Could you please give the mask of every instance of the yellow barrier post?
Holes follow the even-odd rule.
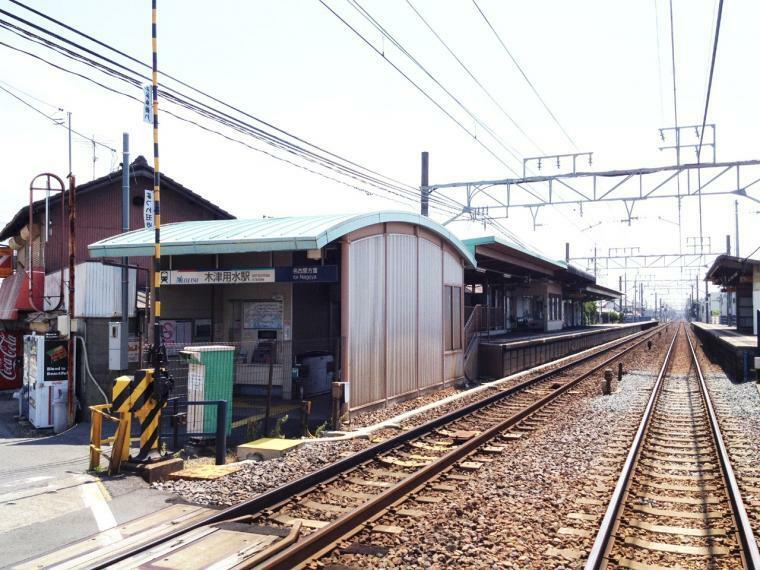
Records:
[[[89,471],[92,471],[98,468],[100,461],[101,445],[102,423],[102,417],[98,411],[94,409],[95,405],[91,409],[91,420],[90,455]]]

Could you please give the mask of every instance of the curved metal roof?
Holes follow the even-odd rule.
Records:
[[[527,247],[505,237],[491,235],[466,239],[462,241],[468,249],[474,254],[475,250],[478,245],[483,245],[498,244],[515,250],[530,256],[534,258],[539,259],[557,268],[566,269],[568,265],[564,261],[552,259],[536,250]]]
[[[213,254],[319,249],[352,231],[378,223],[391,222],[404,222],[423,226],[444,238],[474,267],[475,261],[473,254],[457,237],[441,225],[427,217],[407,212],[392,211],[362,214],[332,215],[254,219],[250,220],[241,219],[179,222],[161,226],[161,251],[163,255]],[[153,254],[154,231],[142,229],[110,237],[89,245],[91,257],[149,256]]]

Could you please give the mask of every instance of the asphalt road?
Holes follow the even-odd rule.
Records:
[[[23,560],[41,555],[100,531],[105,531],[127,521],[156,511],[175,501],[172,496],[152,489],[139,477],[122,475],[112,478],[88,473],[89,424],[81,424],[60,435],[44,437],[22,437],[30,433],[14,419],[18,403],[0,398],[0,568],[8,568]]]

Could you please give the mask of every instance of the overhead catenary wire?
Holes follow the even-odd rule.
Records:
[[[164,113],[182,121],[200,128],[206,131],[223,137],[230,141],[235,142],[257,152],[265,154],[273,158],[337,183],[362,192],[367,195],[380,195],[365,188],[317,171],[248,144],[240,140],[213,129],[212,129],[164,108]],[[66,73],[79,77],[111,92],[141,103],[141,99],[129,94],[104,84],[88,76],[66,68],[50,61],[40,56],[0,41],[0,45],[32,57]],[[416,202],[416,198],[387,190],[383,190],[392,194],[398,198],[383,196],[384,198],[401,203]],[[448,214],[453,211],[453,206],[447,206],[443,204],[434,205]],[[404,199],[406,202],[399,202],[399,198]]]
[[[476,0],[472,0],[475,7],[484,21],[490,29],[497,40],[529,86],[547,112],[566,138],[576,150],[579,150],[575,142],[550,108],[527,75],[492,24],[478,4]]]
[[[720,0],[718,10],[711,60],[705,103],[702,125],[700,133],[699,145],[697,149],[697,161],[700,162],[701,157],[701,153],[709,106],[715,66],[720,31],[723,7],[723,0]]]
[[[323,156],[266,132],[258,128],[189,97],[184,97],[175,90],[165,87],[169,92],[160,91],[163,96],[194,111],[210,112],[208,116],[216,120],[223,119],[222,123],[228,126],[233,122],[238,130],[245,129],[245,134],[253,136],[257,135],[261,140],[282,150],[302,155],[307,159],[320,162],[320,166],[330,168],[339,173],[370,184],[384,191],[389,187],[395,194],[407,194],[410,199],[418,200],[417,190],[414,186],[386,182],[381,178],[328,159]],[[103,56],[92,50],[60,36],[5,11],[0,9],[0,12],[15,18],[39,31],[61,40],[76,48],[100,58],[127,72],[126,74],[87,58],[47,39],[27,30],[3,21],[3,26],[16,34],[41,44],[65,56],[86,64],[137,87],[145,77],[138,72]],[[453,207],[461,207],[459,203],[447,198],[439,202],[447,202]],[[95,80],[98,85],[116,93],[120,92]],[[39,56],[25,52],[38,58]]]
[[[518,154],[516,150],[509,145],[486,123],[457,97],[450,89],[443,85],[439,79],[435,76],[410,52],[375,18],[356,0],[346,0],[353,7],[379,32],[386,38],[439,88],[465,113],[479,126],[491,136],[501,148],[505,150],[518,164],[522,164],[522,159]],[[383,57],[387,60],[384,50],[383,51]]]
[[[436,38],[452,57],[456,60],[459,65],[502,113],[514,126],[535,148],[540,153],[545,154],[545,152],[538,144],[523,128],[504,108],[492,94],[472,72],[469,68],[436,31],[427,20],[412,3],[410,0],[406,0],[408,5],[428,29]]]
[[[414,188],[399,181],[368,168],[330,151],[312,142],[308,141],[270,123],[212,95],[166,72],[162,72],[163,76],[186,88],[247,117],[266,127],[326,154],[354,166],[398,184]],[[14,4],[42,18],[82,37],[149,70],[152,66],[112,46],[63,22],[29,6],[18,0],[8,0]],[[20,18],[1,9],[0,12],[18,19]],[[55,36],[61,39],[66,39],[61,36]],[[163,86],[163,82],[159,82],[159,86]]]
[[[13,97],[26,106],[42,116],[50,120],[53,124],[65,128],[69,128],[64,124],[63,119],[48,114],[41,110],[8,89],[0,85],[0,90],[3,91]],[[92,137],[85,135],[74,129],[71,129],[71,132],[91,144],[95,144],[113,152],[117,152],[116,149]],[[49,106],[51,105],[35,98],[31,95],[24,93],[27,96]],[[7,86],[15,89],[6,82],[0,82]],[[20,90],[16,89],[17,92],[22,92]],[[58,111],[63,111],[59,107]]]
[[[516,174],[510,165],[509,165],[490,148],[486,145],[468,128],[448,111],[421,86],[416,82],[398,66],[389,59],[385,57],[385,54],[373,44],[353,26],[328,5],[324,0],[318,0],[321,4],[367,45],[371,49],[400,74],[422,94],[427,99],[433,104],[462,130],[469,135],[472,139],[489,153],[495,159],[511,172]]]
[[[134,78],[109,68],[103,65],[83,57],[81,54],[75,54],[66,48],[37,36],[33,34],[35,43],[40,43],[76,61],[90,65],[103,72],[127,82],[131,85],[139,87],[140,83],[139,79]],[[57,68],[85,79],[114,93],[125,95],[136,101],[140,101],[138,98],[131,96],[84,75],[61,67],[35,54],[9,45],[4,42],[0,42],[2,45],[31,56]],[[253,136],[253,133],[243,129],[248,127],[245,123],[238,124],[234,124],[229,121],[221,120],[208,111],[200,107],[176,97],[164,93],[164,97],[167,97],[178,104],[182,105],[189,109],[200,113],[219,121],[240,131]],[[375,184],[370,179],[369,183],[360,176],[353,176],[363,183],[367,183],[378,188],[382,191],[398,195],[405,195],[404,198],[408,201],[416,203],[418,196],[414,187],[408,186],[409,190],[403,187],[394,190],[393,187],[387,187],[381,184]],[[273,144],[290,152],[295,153],[292,146],[285,145],[267,140],[266,142]],[[11,31],[23,37],[30,34],[27,29],[22,32],[21,28],[16,27]],[[337,168],[331,168],[339,174],[346,174],[345,166],[342,171],[339,164]],[[462,207],[451,199],[452,204],[445,211],[449,211],[454,207]],[[322,163],[321,166],[330,168],[335,165]],[[345,184],[350,187],[355,188],[355,184]],[[316,173],[314,170],[305,168],[309,172]],[[185,119],[173,113],[172,112],[172,116]],[[134,70],[125,69],[134,74]],[[444,204],[444,200],[440,200],[439,203]],[[271,153],[264,153],[274,157]],[[285,161],[290,163],[296,165],[291,161]],[[309,159],[308,153],[305,159]],[[364,188],[356,188],[360,190],[364,190]],[[215,132],[211,128],[210,132]]]
[[[664,97],[663,93],[662,68],[660,38],[660,29],[657,0],[653,0],[655,19],[656,54],[657,58],[658,78],[659,111],[660,113],[660,124],[664,126]]]

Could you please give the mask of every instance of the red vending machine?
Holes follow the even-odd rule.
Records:
[[[22,365],[23,345],[22,334],[11,331],[0,331],[0,390],[17,389],[21,387],[22,381]]]

